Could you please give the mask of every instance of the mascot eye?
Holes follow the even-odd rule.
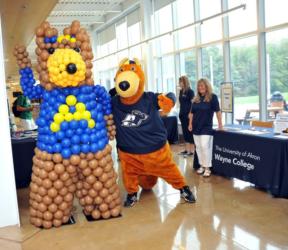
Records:
[[[55,49],[51,47],[52,48],[50,48],[47,50],[49,54],[53,54],[55,50]]]
[[[123,68],[120,68],[120,72],[123,72],[124,71]]]
[[[79,53],[80,52],[80,48],[77,47],[73,49],[75,50],[75,51]]]
[[[134,71],[135,71],[135,67],[132,67],[131,70]]]

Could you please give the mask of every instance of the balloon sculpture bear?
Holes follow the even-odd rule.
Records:
[[[85,29],[81,28],[79,21],[73,21],[70,27],[64,29],[63,35],[59,36],[57,30],[51,27],[48,22],[43,22],[36,30],[36,40],[37,46],[36,51],[38,64],[37,69],[39,75],[40,85],[36,85],[31,66],[31,61],[24,46],[16,46],[14,53],[20,68],[19,72],[21,76],[20,81],[24,94],[31,99],[42,99],[39,116],[37,120],[38,130],[38,136],[37,145],[33,159],[32,178],[30,186],[30,220],[33,225],[46,228],[57,227],[68,222],[71,215],[74,193],[78,199],[86,215],[90,215],[95,219],[115,217],[120,214],[121,205],[119,188],[116,183],[117,175],[113,168],[113,163],[111,155],[111,147],[108,143],[110,139],[114,139],[115,131],[111,109],[110,97],[102,86],[94,85],[92,78],[92,61],[93,56],[89,37]]]

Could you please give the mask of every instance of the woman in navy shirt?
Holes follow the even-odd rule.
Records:
[[[211,174],[210,168],[212,167],[212,159],[213,137],[213,117],[215,112],[217,117],[218,123],[218,128],[222,130],[223,128],[222,121],[222,117],[217,96],[212,93],[212,88],[210,82],[206,79],[200,79],[197,83],[197,93],[192,102],[192,111],[189,117],[189,130],[192,131],[195,143],[197,153],[200,165],[200,167],[197,171],[198,174],[203,174],[204,177],[209,177]]]
[[[179,97],[180,107],[179,118],[181,122],[182,130],[185,143],[185,150],[180,153],[181,155],[188,156],[192,156],[194,151],[194,143],[193,136],[192,132],[188,130],[189,123],[189,119],[188,116],[191,110],[192,101],[194,97],[194,93],[192,89],[190,87],[189,80],[187,76],[181,76],[179,79],[179,85],[181,89],[180,92]]]

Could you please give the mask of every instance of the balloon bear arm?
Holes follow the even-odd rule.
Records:
[[[39,84],[36,85],[35,83],[36,83],[32,69],[29,67],[27,67],[19,70],[20,76],[20,84],[23,91],[24,96],[27,96],[30,100],[37,99],[41,99],[44,92],[44,88]]]
[[[115,139],[116,131],[116,127],[114,123],[113,115],[111,114],[109,115],[105,115],[104,118],[106,121],[107,135],[109,139],[109,140],[113,140]]]

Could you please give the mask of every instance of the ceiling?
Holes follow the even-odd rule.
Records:
[[[34,32],[35,28],[43,21],[46,20],[50,22],[53,27],[57,28],[60,32],[74,20],[79,20],[82,26],[86,28],[90,32],[102,25],[112,18],[120,14],[123,10],[123,4],[124,0],[51,0],[0,0],[0,10],[2,17],[2,23],[5,60],[5,70],[7,82],[8,85],[13,84],[19,79],[17,66],[13,54],[13,49],[16,44],[23,44],[27,46],[27,49],[34,64],[36,63],[35,51]]]

